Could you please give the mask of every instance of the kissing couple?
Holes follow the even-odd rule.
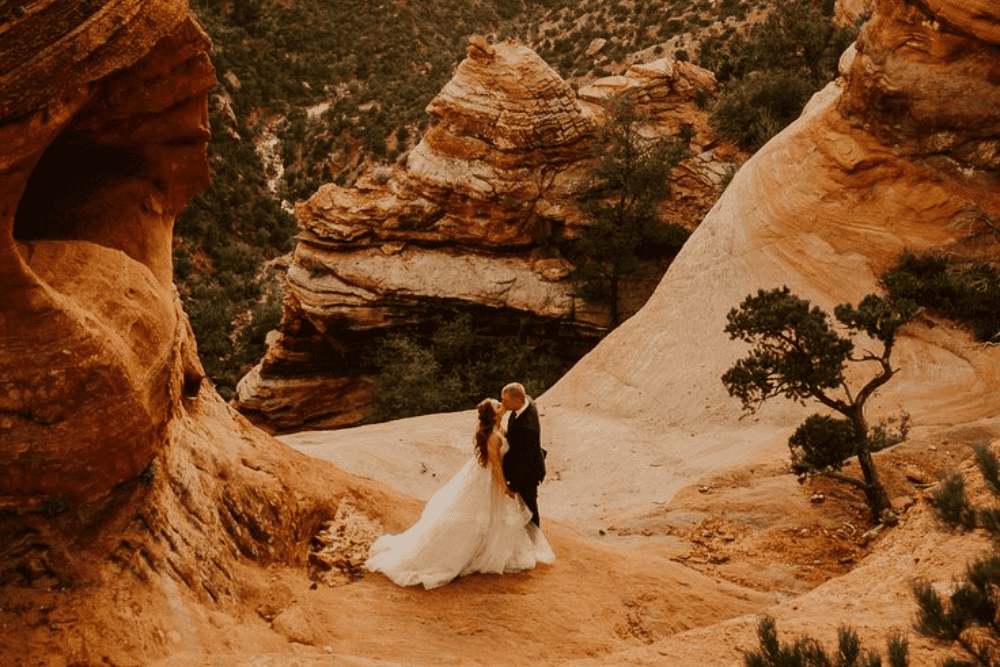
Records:
[[[473,440],[473,456],[457,474],[428,501],[419,520],[402,534],[380,536],[371,546],[365,566],[370,571],[383,573],[399,586],[422,584],[427,590],[443,585],[460,576],[473,573],[504,573],[532,569],[538,562],[551,563],[556,557],[540,529],[536,489],[545,476],[544,450],[540,446],[540,426],[537,408],[520,383],[511,383],[502,389],[501,402],[489,397],[477,405],[478,423]],[[508,415],[506,430],[502,427],[503,415]]]

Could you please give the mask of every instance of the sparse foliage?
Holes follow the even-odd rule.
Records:
[[[409,332],[392,334],[372,347],[372,371],[378,387],[373,397],[369,421],[378,422],[431,413],[470,409],[486,396],[497,395],[503,385],[516,379],[524,384],[529,394],[539,395],[556,381],[583,352],[591,347],[596,339],[583,340],[554,323],[552,331],[520,332],[516,317],[506,313],[493,313],[494,317],[504,320],[510,328],[505,330],[482,313],[478,318],[466,313],[445,312],[428,318],[424,325]]]
[[[994,264],[983,262],[960,262],[945,255],[929,255],[920,257],[908,252],[900,255],[896,265],[884,274],[882,279],[890,295],[897,300],[906,299],[948,318],[970,326],[976,339],[982,341],[1000,341],[1000,309],[996,308],[1000,300],[1000,272]]]
[[[968,564],[964,578],[954,582],[948,594],[942,594],[930,582],[920,581],[914,584],[913,593],[919,608],[915,628],[922,634],[943,643],[951,644],[965,655],[964,659],[950,658],[942,663],[942,667],[997,667],[1000,663],[1000,559],[1000,522],[995,508],[974,508],[966,495],[961,475],[956,473],[944,480],[933,495],[936,514],[940,520],[954,529],[969,530],[979,527],[985,529],[993,539],[993,552]],[[981,442],[973,447],[978,468],[995,499],[1000,499],[1000,481],[997,477],[1000,464],[992,450]]]
[[[876,436],[863,413],[867,400],[897,372],[890,364],[896,333],[913,315],[910,306],[898,310],[879,296],[867,295],[857,307],[842,303],[834,309],[835,318],[846,328],[846,337],[834,330],[826,313],[783,287],[750,295],[727,315],[726,333],[752,346],[749,354],[735,363],[721,378],[730,395],[739,399],[747,412],[755,412],[765,401],[781,396],[801,402],[814,400],[842,416],[839,420],[822,414],[810,416],[789,439],[794,468],[801,473],[826,475],[853,485],[864,491],[873,519],[877,522],[892,520],[889,504],[871,455],[885,435]],[[848,386],[844,373],[848,364],[876,364],[876,374],[857,391]],[[879,354],[864,349],[858,354],[854,339],[861,332],[883,347]],[[857,455],[863,479],[840,473],[843,461]]]
[[[526,9],[520,0],[477,0],[436,3],[317,2],[309,0],[287,2],[192,0],[191,7],[213,40],[212,61],[221,83],[210,92],[212,186],[192,200],[175,224],[175,278],[195,334],[206,371],[224,397],[231,397],[239,376],[263,353],[261,322],[274,322],[274,308],[261,312],[260,296],[272,286],[257,281],[264,260],[292,250],[296,220],[282,208],[279,201],[305,199],[325,182],[346,183],[368,159],[392,159],[414,141],[411,131],[426,123],[425,106],[450,77],[455,64],[463,57],[468,35],[481,32]],[[265,166],[258,152],[268,128],[276,130],[276,165]],[[241,323],[252,316],[251,330],[242,334]],[[320,105],[329,105],[324,113],[315,113]]]
[[[817,640],[807,636],[801,637],[791,643],[782,643],[778,637],[776,623],[773,617],[765,616],[758,622],[758,635],[759,651],[748,651],[744,653],[744,666],[749,667],[882,667],[882,660],[878,653],[871,651],[863,652],[857,633],[849,627],[839,627],[836,653],[829,654]],[[908,643],[902,635],[893,635],[888,638],[886,651],[890,667],[904,667],[908,665]]]
[[[816,88],[805,78],[796,72],[777,71],[765,73],[755,73],[732,83],[728,86],[714,109],[710,118],[712,124],[719,133],[732,139],[744,150],[756,150],[797,118]]]
[[[857,35],[857,29],[840,27],[832,20],[832,12],[810,0],[792,0],[775,4],[766,19],[753,27],[744,35],[735,33],[724,38],[707,39],[702,46],[700,64],[714,71],[725,87],[719,102],[713,112],[710,120],[720,133],[733,139],[745,150],[755,150],[795,119],[811,96],[835,77],[840,56]]]
[[[952,527],[960,527],[971,530],[976,524],[976,518],[975,513],[969,505],[965,490],[964,480],[960,474],[952,473],[942,481],[932,493],[935,510],[940,521]]]
[[[581,207],[590,217],[592,223],[583,228],[574,242],[571,252],[576,268],[572,276],[579,295],[588,301],[607,304],[609,311],[609,329],[619,322],[618,296],[622,281],[639,271],[642,259],[676,252],[690,234],[681,225],[662,223],[657,214],[657,205],[669,195],[669,171],[686,155],[685,143],[675,138],[648,139],[641,132],[645,118],[636,107],[634,100],[626,96],[609,108],[609,120],[594,145],[594,156],[599,161],[592,170],[587,188],[577,196]]]

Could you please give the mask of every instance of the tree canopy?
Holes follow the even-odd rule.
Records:
[[[602,129],[593,146],[592,155],[598,160],[590,172],[586,186],[578,196],[578,203],[592,221],[576,236],[571,254],[576,266],[573,276],[579,295],[588,301],[607,304],[609,311],[609,328],[616,326],[619,320],[618,295],[621,282],[641,269],[641,260],[676,252],[690,234],[680,224],[665,224],[658,216],[658,204],[670,194],[670,170],[686,155],[686,142],[676,137],[646,138],[640,130],[649,119],[637,109],[633,99],[625,96],[608,108],[610,120]]]
[[[812,399],[843,416],[839,419],[824,415],[813,415],[798,428],[789,440],[794,467],[798,472],[825,474],[857,486],[865,492],[873,517],[877,522],[887,520],[888,500],[877,474],[871,454],[894,440],[883,428],[870,429],[864,413],[866,401],[898,371],[889,362],[899,328],[911,319],[915,310],[910,304],[894,305],[877,295],[868,295],[858,305],[840,304],[833,309],[836,319],[846,331],[846,336],[834,329],[826,312],[794,294],[786,286],[750,295],[727,315],[726,333],[751,345],[750,352],[723,374],[722,379],[730,395],[739,399],[747,412],[755,412],[765,401],[781,396],[803,403]],[[844,375],[848,364],[876,364],[875,374],[859,389],[852,389]],[[863,479],[839,473],[844,461],[853,456],[858,457]],[[880,354],[864,349],[859,352],[854,338],[863,333],[883,347]],[[905,437],[906,423],[904,419],[896,441]]]

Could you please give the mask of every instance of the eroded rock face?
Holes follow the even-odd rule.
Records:
[[[539,331],[557,322],[568,322],[589,348],[598,338],[607,315],[573,298],[567,261],[545,257],[537,248],[553,238],[571,234],[586,221],[573,198],[591,163],[588,150],[600,125],[607,122],[606,103],[629,94],[652,119],[645,133],[674,136],[688,125],[695,156],[678,166],[664,217],[694,226],[717,195],[728,152],[702,149],[714,140],[706,115],[695,103],[697,92],[718,90],[711,72],[667,59],[632,67],[625,75],[601,80],[577,93],[528,47],[511,41],[493,44],[474,36],[455,75],[426,109],[436,120],[407,158],[404,166],[362,180],[350,189],[327,184],[295,211],[303,229],[287,277],[288,294],[282,326],[269,337],[265,358],[238,386],[234,406],[260,424],[281,431],[302,427],[329,428],[360,423],[375,384],[353,365],[366,331],[376,335],[423,320],[440,305],[490,311],[497,320],[530,317]],[[566,346],[567,354],[579,354],[581,342]]]
[[[1000,103],[1000,63],[995,55],[1000,44],[1000,10],[988,2],[937,1],[924,3],[887,3],[866,26],[857,42],[858,54],[849,73],[849,84],[839,108],[846,118],[868,130],[885,144],[916,158],[938,158],[942,165],[948,163],[959,169],[996,170],[1000,165],[1000,143],[997,139],[997,108]]]
[[[543,397],[543,401],[587,413],[592,403],[623,419],[684,425],[694,432],[717,428],[733,440],[728,458],[731,464],[754,452],[737,401],[727,396],[719,377],[748,349],[725,335],[726,314],[749,294],[784,285],[830,312],[837,303],[858,303],[867,293],[882,293],[877,277],[896,263],[901,252],[960,252],[996,260],[999,252],[995,230],[1000,211],[995,148],[1000,137],[1000,117],[996,116],[1000,59],[990,9],[973,19],[967,9],[984,4],[883,0],[858,42],[856,56],[842,59],[842,77],[817,94],[800,119],[770,141],[741,168],[721,198],[692,236],[643,310],[611,334]],[[868,406],[874,419],[905,409],[917,424],[955,424],[995,417],[1000,385],[997,348],[975,344],[966,331],[928,316],[906,328],[894,350],[894,364],[902,369]],[[787,436],[815,407],[772,401],[758,414],[756,442],[784,448]],[[567,446],[586,441],[586,433],[566,433]],[[627,356],[632,349],[647,350],[643,358]],[[663,374],[661,368],[685,368],[683,373]],[[705,446],[706,457],[719,451]],[[638,473],[628,468],[622,478]]]
[[[0,483],[3,504],[57,496],[65,501],[88,502],[106,495],[112,487],[141,473],[162,445],[168,417],[185,384],[180,351],[182,344],[171,266],[172,223],[191,195],[209,183],[205,147],[209,136],[205,98],[215,79],[207,53],[210,41],[180,3],[153,3],[149,8],[128,2],[66,3],[58,8],[30,4],[4,35],[0,61],[5,64],[0,112],[0,285],[0,463],[6,472]],[[196,378],[198,364],[186,371]]]
[[[305,573],[309,539],[336,515],[344,493],[357,493],[353,511],[371,513],[384,492],[290,450],[244,421],[205,383],[194,340],[172,282],[171,252],[173,220],[193,194],[208,184],[206,95],[216,80],[208,55],[211,43],[181,0],[30,2],[0,8],[0,254],[0,599],[0,654],[19,662],[147,664],[181,647],[236,642],[266,651],[287,646],[260,618],[236,626],[250,598],[265,603],[270,594],[262,568],[277,562]],[[23,610],[53,611],[63,619],[58,634]]]
[[[834,19],[841,25],[849,25],[853,24],[863,17],[869,16],[874,13],[876,0],[837,0],[834,11]]]

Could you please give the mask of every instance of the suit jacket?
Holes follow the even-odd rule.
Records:
[[[502,468],[511,489],[516,491],[522,488],[536,487],[545,477],[545,467],[543,451],[540,444],[540,426],[538,412],[534,402],[529,399],[528,405],[519,417],[509,416],[506,436],[509,448],[503,459]]]

